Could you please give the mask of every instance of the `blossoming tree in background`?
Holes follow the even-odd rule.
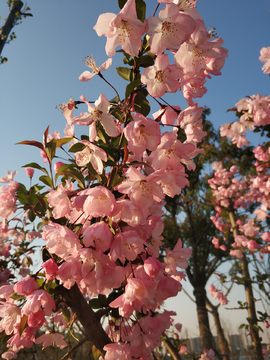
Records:
[[[195,170],[194,157],[203,151],[198,146],[204,134],[200,118],[203,108],[198,108],[195,98],[203,96],[207,77],[219,75],[227,54],[222,39],[212,38],[196,8],[196,1],[161,1],[152,17],[145,19],[145,4],[143,0],[125,0],[119,2],[120,14],[107,13],[100,15],[94,28],[99,36],[107,36],[105,51],[109,57],[114,56],[117,46],[121,48],[126,66],[117,68],[118,74],[128,82],[125,91],[109,83],[102,73],[111,66],[112,60],[108,59],[99,67],[92,57],[87,57],[85,63],[93,72],[86,71],[80,75],[80,81],[88,81],[95,75],[115,90],[115,98],[109,101],[104,94],[98,94],[94,100],[82,95],[79,100],[71,99],[60,107],[67,122],[63,138],[58,131],[49,135],[49,126],[44,133],[43,142],[26,140],[20,143],[38,148],[46,165],[27,164],[27,174],[32,180],[33,172],[30,168],[43,172],[39,179],[47,187],[30,184],[30,189],[16,182],[10,172],[1,180],[9,185],[1,187],[0,199],[1,233],[3,263],[0,312],[2,317],[0,329],[6,332],[8,348],[1,358],[15,358],[19,350],[41,343],[44,349],[51,344],[64,348],[68,345],[57,329],[57,324],[72,326],[77,320],[82,326],[85,340],[93,343],[93,352],[107,359],[151,359],[154,351],[160,344],[162,335],[172,322],[173,311],[161,311],[160,306],[167,298],[178,295],[185,275],[180,269],[185,269],[192,251],[183,247],[180,238],[172,250],[167,249],[164,263],[160,261],[163,225],[162,216],[165,196],[173,197],[189,184],[186,169]],[[31,261],[31,239],[40,235],[45,242],[42,267],[32,275],[27,268]],[[166,93],[174,93],[180,89],[189,106],[183,110],[160,98]],[[24,279],[13,279],[13,274],[6,270],[12,265],[19,270]],[[149,97],[156,100],[158,107],[152,117],[147,117],[150,111]],[[76,126],[84,126],[86,133],[79,138],[75,134]],[[29,231],[26,225],[40,218],[36,230]],[[42,327],[51,325],[51,330],[41,336],[37,334]],[[66,161],[56,161],[60,150],[65,151]],[[87,111],[75,116],[75,110],[84,105]],[[213,357],[212,351],[206,348],[204,359]],[[101,326],[104,318],[108,318],[106,327]],[[72,353],[73,349],[67,349],[67,357]],[[69,143],[68,152],[64,147]],[[156,15],[159,5],[161,9]]]
[[[270,239],[268,214],[269,208],[269,150],[269,140],[253,149],[254,156],[250,159],[252,163],[249,169],[245,169],[245,174],[241,172],[239,168],[225,158],[221,161],[213,163],[213,168],[215,172],[214,177],[208,181],[212,189],[213,197],[213,202],[216,206],[216,216],[212,218],[213,222],[224,234],[223,240],[213,239],[216,247],[227,249],[227,242],[230,232],[234,238],[233,244],[229,247],[231,256],[239,258],[239,272],[242,276],[237,279],[244,285],[246,297],[245,307],[248,312],[248,323],[246,327],[249,331],[257,358],[262,358],[262,347],[260,338],[258,321],[266,322],[268,315],[261,312],[258,320],[256,309],[254,293],[249,267],[249,263],[252,259],[252,254],[256,268],[256,282],[265,293],[269,301],[269,293],[266,289],[269,282],[268,275],[259,273],[258,259],[254,256],[257,252],[260,260],[270,252],[268,243]],[[262,137],[265,133],[269,138],[270,132],[270,97],[258,94],[240,100],[231,111],[236,111],[236,116],[240,119],[232,124],[226,124],[221,127],[221,136],[232,138],[232,142],[239,148],[249,145],[245,134],[248,129],[255,132],[261,132]],[[260,60],[265,63],[262,69],[266,74],[270,72],[269,67],[269,48],[262,48]],[[211,292],[217,294],[216,289],[211,288]]]

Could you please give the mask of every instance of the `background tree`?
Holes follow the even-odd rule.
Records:
[[[206,152],[200,155],[195,161],[197,168],[193,171],[189,171],[190,188],[183,189],[181,195],[172,198],[166,197],[166,208],[164,236],[165,241],[164,246],[169,248],[173,247],[179,237],[182,239],[184,245],[192,249],[192,255],[188,261],[189,266],[186,271],[189,280],[194,289],[194,294],[196,303],[198,320],[202,346],[203,350],[214,348],[213,337],[210,329],[207,306],[206,305],[207,300],[205,287],[209,279],[229,254],[215,248],[212,243],[212,238],[219,235],[219,231],[215,227],[210,219],[214,214],[214,207],[208,204],[206,200],[206,195],[208,187],[204,174],[206,164],[216,159],[217,144],[220,140],[210,121],[206,120],[206,116],[210,114],[210,109],[206,108],[202,116],[204,125],[204,129],[207,133],[203,140],[202,147]],[[228,359],[229,347],[221,326],[217,309],[214,310],[213,315],[215,319],[215,323],[219,325],[217,329],[219,340],[219,345],[221,353],[225,355],[224,359]]]
[[[26,18],[28,16],[34,16],[30,13],[25,11],[28,11],[31,9],[27,6],[22,10],[23,6],[24,5],[22,1],[18,0],[8,0],[7,3],[8,6],[10,11],[8,17],[7,17],[3,26],[0,30],[0,64],[6,63],[9,60],[5,57],[1,56],[4,46],[17,38],[16,37],[14,30],[11,34],[11,30],[17,25],[21,23],[22,19],[22,18]]]

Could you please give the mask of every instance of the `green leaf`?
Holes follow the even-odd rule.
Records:
[[[67,138],[56,139],[56,147],[60,147],[65,144],[66,144],[72,140],[73,140],[73,137],[65,137]]]
[[[94,359],[94,360],[98,360],[99,359],[101,354],[100,355],[100,351],[94,346],[96,345],[92,345],[92,355]]]
[[[70,311],[66,308],[62,308],[62,314],[64,319],[68,324],[70,321]]]
[[[125,95],[126,100],[128,97],[135,88],[141,85],[141,80],[139,79],[136,80],[127,85]]]
[[[91,163],[89,163],[88,162],[87,167],[89,174],[91,174],[95,177],[101,182],[102,182],[102,177],[96,172]]]
[[[39,180],[45,184],[46,185],[50,187],[52,187],[52,181],[50,177],[48,176],[43,176],[39,177]]]
[[[19,295],[15,292],[8,297],[16,301],[20,300],[26,297],[23,295]]]
[[[81,188],[85,188],[85,180],[83,175],[78,171],[74,169],[73,169],[69,171],[66,170],[65,173],[66,176],[69,176],[76,180],[78,183],[78,184]]]
[[[28,197],[28,201],[30,205],[36,205],[38,203],[38,199],[35,194],[30,194]]]
[[[56,175],[55,176],[55,183],[60,175],[65,175],[65,170],[69,169],[72,164],[67,164],[62,166],[61,166],[58,171]]]
[[[107,143],[106,139],[106,135],[104,129],[100,127],[97,133],[97,136],[101,139],[99,140],[103,140],[101,141],[106,144]]]
[[[119,76],[128,81],[131,81],[132,73],[131,69],[124,67],[116,67],[116,70]]]
[[[258,325],[254,324],[253,327],[254,330],[258,332],[259,332],[260,328],[262,330]]]
[[[150,55],[148,54],[140,58],[139,63],[140,66],[144,68],[154,65],[154,61],[155,55]]]
[[[107,299],[105,295],[100,294],[98,295],[98,299],[99,299],[101,304],[105,307],[107,306]]]
[[[241,329],[245,327],[245,324],[241,324],[239,327],[239,329]]]
[[[150,110],[150,105],[146,98],[144,94],[141,91],[137,93],[134,100],[134,104],[136,112],[143,114],[145,116],[147,116],[149,114]]]
[[[45,151],[48,158],[49,162],[52,162],[53,157],[54,158],[56,150],[56,141],[57,140],[53,139],[51,141],[46,144]]]
[[[27,193],[27,190],[24,184],[19,183],[19,187],[18,187],[17,191],[21,191],[22,192]]]
[[[118,5],[120,9],[122,9],[127,1],[128,0],[118,0]]]
[[[81,135],[81,140],[84,140],[89,141],[89,136],[85,135]]]
[[[111,158],[111,160],[116,161],[116,162],[120,160],[120,151],[117,149],[109,147],[105,145],[99,145],[99,147],[105,151],[109,158]]]
[[[92,308],[93,309],[99,309],[103,307],[101,303],[100,299],[96,298],[94,298],[90,300],[89,303],[89,304]]]
[[[77,143],[73,145],[69,150],[69,152],[74,153],[79,152],[77,151],[82,151],[85,146],[85,144],[81,143]]]
[[[28,203],[28,199],[25,193],[21,192],[17,192],[17,197],[20,203],[24,205]]]
[[[138,19],[142,21],[143,23],[145,19],[146,7],[146,3],[142,0],[136,0],[136,10]]]
[[[28,217],[31,222],[33,222],[34,221],[36,217],[34,212],[31,208],[28,213]]]
[[[25,168],[23,167],[29,167],[41,170],[42,171],[46,174],[48,175],[48,173],[46,169],[42,167],[38,164],[34,162],[27,164],[21,167]]]

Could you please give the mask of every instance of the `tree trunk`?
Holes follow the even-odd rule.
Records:
[[[252,341],[252,345],[253,345],[256,356],[256,360],[263,360],[262,348],[261,341],[258,331],[255,330],[253,326],[257,324],[257,320],[255,303],[252,286],[250,274],[249,272],[247,259],[245,253],[243,253],[243,258],[239,259],[241,265],[241,269],[242,275],[244,279],[244,285],[246,297],[248,316],[250,320],[250,333]],[[238,235],[236,223],[234,217],[234,213],[230,210],[229,215],[230,221],[233,228],[233,232],[234,238]]]
[[[221,325],[221,324],[217,307],[213,305],[210,301],[206,300],[207,301],[207,305],[211,310],[212,315],[214,319],[215,324],[218,338],[219,349],[221,353],[222,360],[230,360],[230,359],[229,352],[230,354],[228,342],[225,337],[223,329]]]
[[[163,340],[163,342],[166,348],[170,354],[173,359],[174,360],[181,360],[181,357],[177,350],[168,338],[167,338]]]
[[[104,352],[103,347],[111,342],[108,336],[104,330],[98,318],[95,313],[87,302],[76,284],[68,290],[63,287],[58,287],[61,288],[57,290],[58,295],[62,296],[63,298],[81,323],[84,328],[85,334],[87,339],[93,343],[103,356],[105,355],[105,350]]]
[[[206,306],[206,293],[204,287],[202,287],[196,286],[198,287],[194,287],[194,292],[193,292],[196,300],[197,314],[199,325],[199,329],[200,333],[201,343],[203,351],[213,349],[214,347],[213,341],[213,337],[211,332],[209,323],[208,312]]]

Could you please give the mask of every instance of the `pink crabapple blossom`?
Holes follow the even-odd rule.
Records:
[[[84,144],[85,146],[83,150],[75,153],[75,160],[77,165],[81,167],[86,166],[90,162],[94,169],[98,174],[102,174],[104,166],[102,161],[106,162],[107,160],[107,156],[105,151],[97,146],[91,143],[86,140],[82,140],[80,143]]]
[[[104,71],[108,69],[111,66],[112,62],[112,58],[107,59],[100,67],[97,66],[95,60],[93,56],[87,56],[84,61],[83,61],[85,65],[92,69],[92,73],[88,71],[84,71],[79,77],[79,80],[83,82],[89,81],[91,79],[97,74],[98,74],[102,71]]]
[[[270,73],[270,47],[263,47],[260,51],[260,55],[259,60],[264,63],[263,67],[262,68],[263,72],[266,74]]]
[[[167,4],[159,13],[159,17],[151,17],[146,20],[146,32],[152,35],[149,40],[150,50],[153,54],[160,55],[166,50],[169,49],[179,48],[182,43],[186,41],[195,28],[195,23],[191,16],[179,12],[179,7],[175,4]]]
[[[180,68],[175,65],[169,65],[169,60],[167,54],[162,54],[156,57],[154,66],[151,66],[145,69],[141,76],[141,80],[143,84],[145,84],[150,95],[156,98],[162,97],[166,93],[164,92],[175,93],[180,87],[179,79],[182,77],[182,72]]]
[[[107,39],[105,49],[108,56],[114,56],[116,47],[120,45],[124,51],[133,56],[137,56],[141,47],[141,37],[145,32],[145,25],[139,20],[138,20],[136,11],[135,0],[128,0],[118,15],[111,13],[107,13],[100,15],[94,28],[98,36],[106,35]]]

